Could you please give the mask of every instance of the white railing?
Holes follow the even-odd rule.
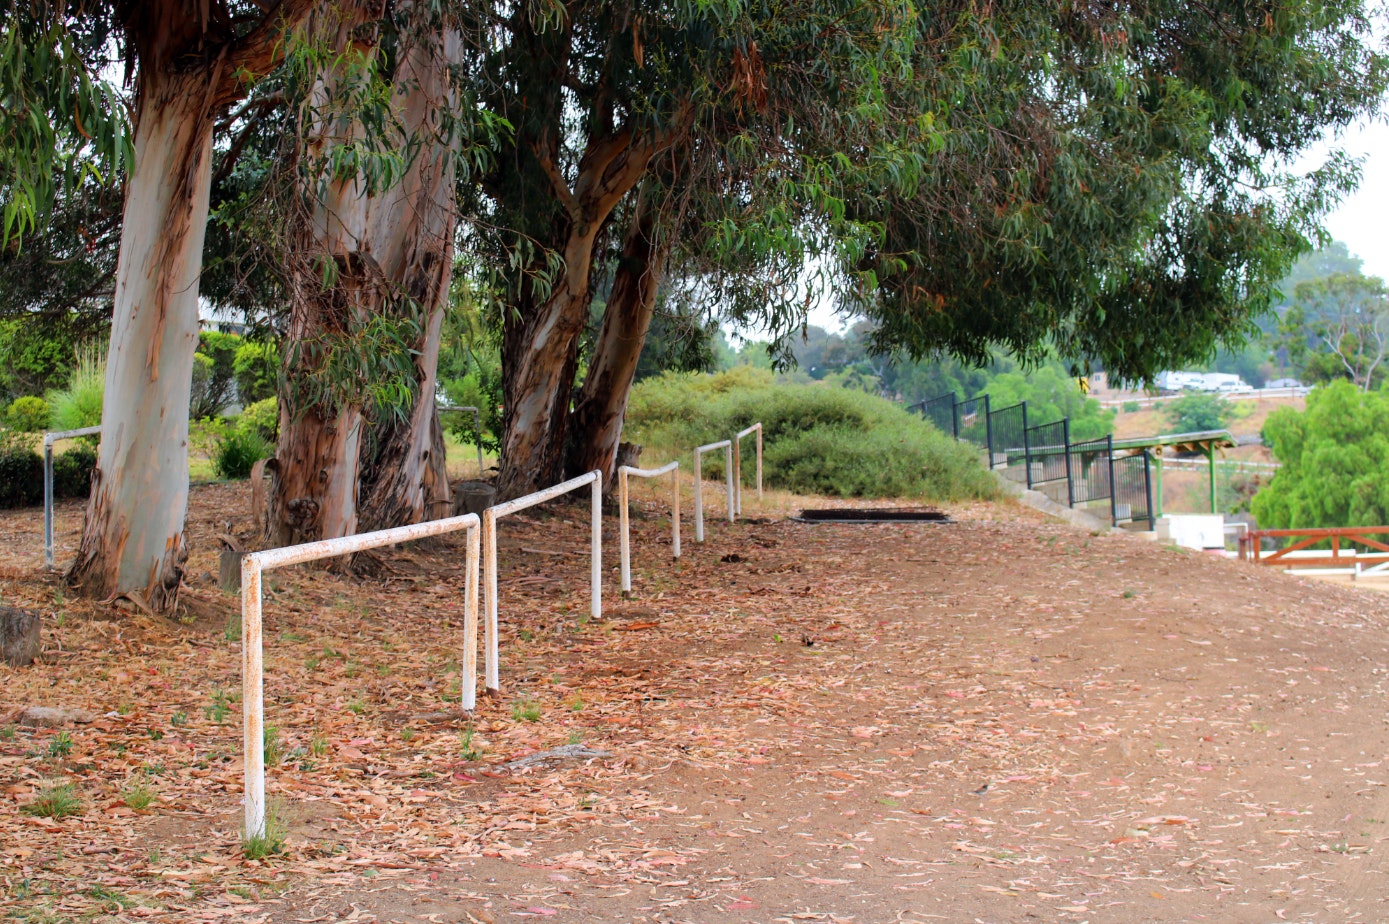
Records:
[[[725,449],[725,470],[727,489],[728,518],[731,524],[736,519],[733,474],[733,462],[732,441],[727,439],[697,447],[694,451],[694,464],[693,468],[695,520],[695,537],[697,542],[704,542],[701,460],[703,454],[721,448]]]
[[[53,446],[57,441],[91,435],[97,435],[102,431],[100,426],[89,427],[64,431],[45,432],[43,439],[44,461],[43,483],[44,493],[44,528],[45,560],[46,566],[50,569],[54,567],[54,549],[53,530],[54,508],[53,461]]]
[[[618,472],[620,523],[621,589],[624,593],[631,591],[630,566],[630,533],[628,480],[629,476],[648,478],[658,477],[669,472],[672,476],[672,540],[673,558],[679,558],[681,553],[680,540],[680,506],[679,463],[675,461],[656,469],[642,469],[630,466],[620,466]]]
[[[262,607],[262,572],[268,570],[461,530],[467,530],[464,636],[464,653],[462,669],[462,708],[469,710],[475,708],[476,646],[478,612],[479,544],[480,521],[476,513],[350,536],[249,553],[242,558],[242,677],[245,835],[249,838],[265,837],[264,686]]]
[[[736,487],[735,512],[741,516],[742,510],[742,496],[743,486],[741,476],[741,439],[750,435],[756,433],[755,453],[756,457],[756,479],[757,493],[759,500],[763,497],[763,431],[762,424],[758,422],[737,433],[734,438],[733,456],[734,462],[734,479]]]
[[[484,474],[481,441],[480,412],[478,407],[470,406],[438,405],[437,410],[443,412],[452,411],[471,412],[474,418],[475,432],[475,444],[477,452],[478,477],[482,478]]]
[[[497,519],[547,501],[587,485],[591,485],[591,595],[590,614],[593,619],[600,619],[602,614],[601,591],[601,544],[602,538],[601,471],[595,470],[546,489],[485,509],[482,516],[483,564],[485,572],[485,603],[486,685],[489,690],[499,690],[497,557]]]

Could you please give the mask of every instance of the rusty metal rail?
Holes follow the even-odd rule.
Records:
[[[1389,562],[1389,542],[1369,537],[1389,535],[1389,526],[1357,527],[1253,530],[1239,538],[1239,558],[1256,564],[1289,568],[1342,568],[1358,570],[1367,565],[1378,566]],[[1328,541],[1331,546],[1330,555],[1312,558],[1296,556],[1296,553],[1307,551],[1315,544]],[[1263,538],[1278,538],[1295,540],[1284,548],[1265,554],[1261,548]],[[1360,554],[1355,549],[1356,544],[1377,551],[1382,554]]]
[[[680,493],[678,460],[656,469],[642,469],[630,466],[621,466],[618,470],[620,525],[621,588],[624,593],[631,591],[630,562],[630,530],[628,476],[648,478],[658,477],[668,473],[672,475],[672,542],[673,558],[679,558],[681,553],[680,540]]]
[[[462,530],[467,530],[462,704],[468,711],[475,707],[476,644],[478,616],[479,540],[480,519],[475,513],[466,515],[246,554],[241,561],[242,595],[242,680],[245,836],[252,838],[265,836],[264,687],[262,596],[262,575],[263,571]]]

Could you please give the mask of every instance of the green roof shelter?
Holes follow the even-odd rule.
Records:
[[[1161,516],[1163,512],[1162,469],[1163,451],[1170,447],[1178,454],[1203,454],[1207,457],[1209,472],[1209,496],[1211,513],[1216,513],[1216,481],[1215,450],[1234,448],[1237,444],[1232,434],[1227,429],[1112,440],[1113,450],[1117,452],[1124,451],[1132,455],[1151,452],[1154,462],[1155,496],[1155,507],[1154,516]]]

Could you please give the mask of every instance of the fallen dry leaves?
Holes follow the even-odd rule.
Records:
[[[0,516],[5,599],[46,612],[44,659],[30,669],[4,670],[0,712],[37,704],[91,710],[92,722],[44,728],[0,724],[0,881],[7,910],[39,920],[276,921],[652,920],[859,921],[998,918],[1178,920],[1224,902],[1305,918],[1376,919],[1389,800],[1382,779],[1385,616],[1368,595],[1303,583],[1118,537],[1089,537],[1012,506],[956,507],[953,526],[809,526],[776,519],[709,526],[710,541],[672,563],[659,494],[640,494],[632,600],[609,596],[603,622],[587,619],[585,522],[564,507],[509,519],[502,538],[503,693],[467,717],[458,711],[463,581],[461,546],[445,541],[385,553],[377,579],[356,582],[311,569],[271,574],[266,583],[267,723],[275,728],[268,788],[289,826],[283,854],[252,862],[239,852],[240,726],[236,600],[214,588],[212,553],[193,558],[192,625],[176,626],[67,598],[57,579],[36,572],[38,524],[31,511]],[[196,491],[192,547],[202,550],[246,502],[234,486]],[[72,783],[82,810],[58,820],[20,812],[52,783]],[[65,509],[59,526],[74,533],[75,510]]]

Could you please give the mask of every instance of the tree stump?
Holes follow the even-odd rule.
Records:
[[[477,481],[461,481],[453,484],[453,514],[457,516],[471,513],[480,515],[486,509],[496,503],[497,488],[489,482]]]
[[[21,667],[30,664],[37,658],[41,650],[40,631],[40,618],[37,613],[0,605],[0,655],[10,666]]]
[[[623,442],[618,445],[615,461],[614,470],[624,466],[639,467],[639,462],[643,447],[638,444]]]

